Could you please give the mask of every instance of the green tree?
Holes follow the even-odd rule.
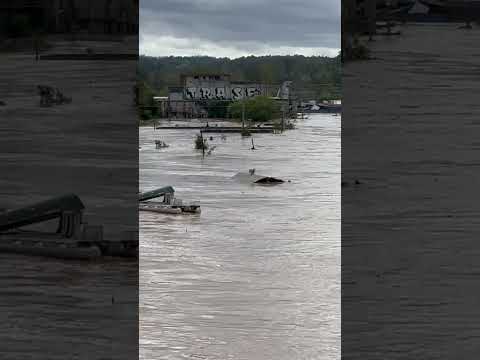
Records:
[[[210,100],[212,101],[199,101],[198,103],[201,107],[207,111],[209,119],[210,118],[226,118],[228,114],[229,105],[232,103],[228,101],[214,100]]]
[[[253,98],[242,101],[238,101],[231,104],[229,108],[230,113],[232,117],[238,119],[242,119],[243,107],[245,105],[245,119],[250,119],[255,122],[263,122],[271,120],[278,114],[279,110],[279,106],[274,100],[264,96],[259,96]]]
[[[154,90],[144,81],[139,81],[138,84],[138,95],[139,105],[146,106],[153,106],[154,102],[153,98],[155,94]]]
[[[33,31],[33,28],[31,23],[31,19],[27,16],[22,14],[20,14],[13,16],[11,20],[10,25],[8,30],[11,36],[16,37],[26,36],[30,35]]]

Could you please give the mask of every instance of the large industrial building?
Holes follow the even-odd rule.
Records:
[[[35,29],[40,29],[49,33],[63,33],[80,32],[100,34],[138,34],[138,0],[1,0],[0,5],[0,24],[4,24],[0,31],[7,32],[20,17],[28,19],[28,25]]]
[[[169,97],[160,99],[157,102],[160,107],[168,112],[167,116],[186,118],[199,117],[204,117],[208,115],[205,106],[205,101],[235,101],[260,96],[268,96],[280,102],[287,112],[293,111],[293,99],[290,92],[290,82],[286,82],[281,85],[277,85],[248,82],[242,82],[232,81],[230,74],[190,74],[181,76],[181,82],[182,86],[169,88]]]

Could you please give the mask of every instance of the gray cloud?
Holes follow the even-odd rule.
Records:
[[[256,55],[288,53],[324,54],[331,55],[337,53],[340,46],[340,0],[246,0],[240,1],[224,0],[140,0],[140,51],[144,54],[160,56],[165,55],[199,55],[226,56],[232,57],[252,54]]]

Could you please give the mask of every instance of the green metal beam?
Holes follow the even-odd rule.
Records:
[[[170,186],[166,186],[166,187],[161,188],[143,193],[139,194],[139,200],[140,202],[163,196],[166,194],[172,194],[174,193],[174,189]]]

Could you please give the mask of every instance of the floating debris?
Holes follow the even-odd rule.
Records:
[[[255,183],[260,184],[273,184],[284,183],[284,181],[283,180],[271,177],[263,177],[262,179],[255,181]]]
[[[196,202],[188,203],[174,197],[174,189],[170,186],[169,186],[139,194],[139,210],[159,213],[174,214],[197,214],[201,213],[200,203]],[[157,198],[163,198],[162,202],[154,201],[148,201]]]
[[[157,140],[155,141],[156,149],[168,148],[169,146],[169,145],[165,143],[166,142],[159,140]]]
[[[72,98],[64,95],[58,88],[54,88],[50,86],[38,85],[38,92],[40,96],[40,106],[44,107],[48,107],[56,105],[68,104],[72,102]]]
[[[247,183],[256,184],[274,185],[277,184],[284,183],[284,180],[283,180],[276,178],[267,176],[257,175],[255,173],[256,169],[251,169],[250,168],[249,173],[238,173],[232,178],[238,181]]]
[[[208,150],[207,155],[211,155],[212,151],[218,146],[215,146],[211,147],[209,151]]]

